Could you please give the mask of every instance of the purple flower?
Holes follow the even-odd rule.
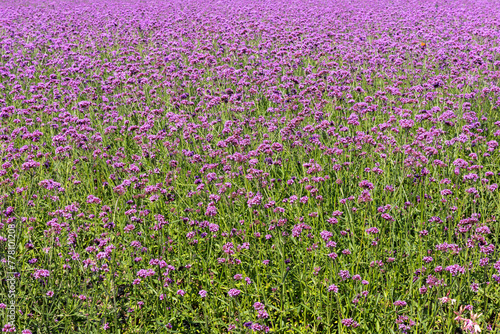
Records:
[[[263,310],[265,308],[264,304],[263,304],[259,302],[255,302],[253,305],[254,309],[258,311],[259,310]]]
[[[268,313],[264,310],[259,310],[258,313],[257,317],[260,319],[267,319],[269,317]]]
[[[350,279],[350,274],[348,270],[341,270],[338,274],[341,278],[344,281],[348,279],[349,277]]]
[[[6,323],[2,329],[2,332],[16,332],[16,330],[15,326],[9,323],[7,323],[7,325]]]
[[[375,234],[379,233],[379,229],[376,227],[372,227],[365,230],[367,231],[364,231],[368,234]]]
[[[333,233],[329,231],[328,231],[325,230],[320,233],[321,238],[326,242],[333,236]]]
[[[494,269],[495,269],[499,272],[497,273],[500,273],[500,260],[499,260],[493,265]]]
[[[451,273],[453,277],[459,274],[463,274],[465,273],[465,269],[459,265],[457,264],[453,265],[452,265],[445,268],[445,270]]]
[[[36,279],[40,279],[42,277],[48,277],[50,276],[50,272],[48,270],[44,269],[36,269],[32,274],[32,276]]]
[[[367,180],[362,180],[364,181],[359,182],[359,187],[362,188],[368,189],[370,190],[374,189],[374,187],[373,183],[372,183]]]
[[[228,291],[228,295],[231,297],[235,297],[238,296],[241,292],[240,290],[236,289],[231,289]]]
[[[219,225],[215,224],[209,224],[209,229],[211,232],[215,232],[219,231]]]
[[[207,295],[207,291],[203,290],[201,290],[200,289],[199,294],[201,297],[201,298],[205,298]]]
[[[403,307],[407,306],[407,303],[406,302],[401,300],[398,300],[394,302],[393,305],[395,306],[399,306]]]
[[[215,203],[211,202],[207,207],[205,214],[207,216],[216,216],[217,214],[217,208],[215,207]]]
[[[101,203],[101,199],[99,199],[99,198],[92,195],[89,195],[87,199],[87,203],[91,204],[92,203],[99,204]]]
[[[333,284],[328,287],[328,291],[330,292],[334,291],[332,292],[338,293],[338,287],[335,285]]]
[[[342,325],[346,326],[347,327],[351,327],[355,328],[359,326],[359,324],[351,318],[346,318],[348,319],[342,319],[341,321]]]

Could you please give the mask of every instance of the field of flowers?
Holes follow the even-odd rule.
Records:
[[[500,2],[469,0],[362,0],[342,1],[298,0],[224,0],[108,1],[10,1],[0,4],[0,303],[2,332],[43,333],[454,333],[500,332],[499,190],[500,172]]]

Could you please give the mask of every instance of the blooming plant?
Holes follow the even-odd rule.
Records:
[[[482,314],[474,314],[471,309],[470,312],[470,319],[462,317],[463,312],[465,311],[465,307],[461,305],[459,312],[454,312],[457,316],[454,320],[460,323],[461,323],[461,328],[467,333],[480,333],[481,329],[479,325],[476,321]]]

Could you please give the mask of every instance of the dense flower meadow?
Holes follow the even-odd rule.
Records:
[[[9,1],[0,3],[0,191],[1,328],[3,332],[34,333],[470,333],[500,332],[500,257],[499,253],[500,175],[500,3],[492,0],[393,0],[365,1],[275,0],[263,1],[237,0],[107,1]]]

